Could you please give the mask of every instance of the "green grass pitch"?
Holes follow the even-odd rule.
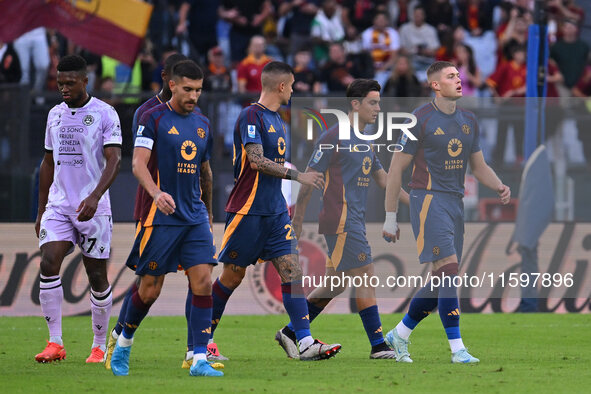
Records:
[[[414,364],[399,364],[390,360],[370,360],[368,342],[359,317],[352,315],[322,315],[312,325],[312,333],[325,342],[340,342],[344,347],[335,359],[317,362],[302,362],[288,359],[273,339],[275,333],[286,321],[286,316],[224,316],[215,337],[222,353],[232,359],[225,363],[225,376],[221,378],[197,378],[188,376],[188,371],[180,368],[185,349],[186,333],[184,317],[147,317],[137,333],[131,355],[130,377],[115,377],[101,365],[87,365],[83,362],[89,353],[92,336],[90,317],[72,317],[64,319],[63,329],[67,355],[66,361],[50,364],[37,364],[33,356],[44,348],[48,330],[41,317],[0,317],[0,341],[1,391],[5,393],[22,392],[112,393],[185,392],[340,392],[499,392],[570,392],[591,392],[591,314],[577,314],[466,314],[462,316],[462,332],[464,341],[473,355],[481,359],[480,365],[451,365],[447,341],[438,316],[434,314],[423,321],[411,336],[410,354],[414,360]],[[401,315],[381,315],[385,332],[400,320]]]

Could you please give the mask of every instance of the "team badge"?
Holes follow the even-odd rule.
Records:
[[[229,257],[232,259],[236,259],[238,257],[238,253],[236,251],[232,251],[229,253]]]
[[[433,253],[436,257],[437,256],[440,254],[440,248],[438,246],[434,246],[436,247],[433,247]]]
[[[365,262],[367,259],[367,255],[364,253],[360,253],[358,256],[358,260],[361,262]]]
[[[83,120],[84,125],[89,126],[93,124],[94,123],[94,119],[92,115],[86,115]]]
[[[138,136],[142,136],[144,128],[146,127],[142,125],[139,125],[138,128],[136,135]]]
[[[194,159],[197,153],[197,148],[195,144],[191,141],[189,140],[185,140],[187,141],[184,141],[181,147],[181,155],[186,161],[190,161]]]
[[[202,128],[198,128],[197,131],[198,136],[203,139],[204,137],[205,139],[205,130]]]
[[[255,138],[255,135],[256,129],[255,125],[248,125],[247,132],[248,130],[248,137],[251,138]]]
[[[39,238],[40,240],[44,240],[46,238],[47,234],[47,233],[46,229],[41,229],[40,233],[39,234]]]
[[[151,261],[148,265],[148,268],[151,270],[156,270],[158,266],[158,265],[155,261]]]
[[[312,161],[313,164],[317,164],[321,159],[323,155],[323,152],[319,150],[314,154]]]
[[[464,134],[469,135],[470,133],[470,129],[469,125],[465,124],[462,125],[462,130]]]

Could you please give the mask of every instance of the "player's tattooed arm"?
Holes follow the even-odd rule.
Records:
[[[39,186],[38,211],[35,226],[35,230],[37,237],[39,236],[40,226],[40,222],[46,206],[48,199],[49,190],[53,180],[54,172],[54,166],[53,153],[49,151],[50,152],[46,152],[40,167],[39,174]]]
[[[256,171],[278,178],[287,179],[287,174],[286,169],[284,166],[274,162],[268,158],[264,157],[263,148],[261,144],[250,143],[245,146],[247,156],[251,164],[251,168]],[[298,173],[295,169],[295,179],[297,180]]]
[[[291,282],[301,279],[302,275],[302,270],[298,258],[298,254],[288,254],[276,258],[270,259],[276,269],[281,278],[282,283]]]
[[[94,190],[80,204],[76,212],[79,212],[78,219],[80,221],[88,221],[93,217],[96,211],[99,201],[103,195],[109,188],[115,179],[120,169],[121,157],[121,146],[109,146],[104,148],[104,156],[106,160],[106,164],[98,183]]]
[[[213,221],[212,200],[212,192],[213,178],[211,168],[208,160],[201,164],[200,173],[201,196],[204,203],[208,212],[210,223],[210,225]]]

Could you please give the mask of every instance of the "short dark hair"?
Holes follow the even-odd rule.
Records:
[[[294,74],[294,71],[291,66],[286,63],[285,63],[278,61],[272,61],[265,65],[262,71],[262,74]]]
[[[173,53],[165,59],[163,69],[164,72],[170,76],[171,75],[173,66],[179,62],[185,60],[187,60],[187,57],[181,54],[177,53]]]
[[[455,69],[456,65],[455,64],[447,61],[437,61],[433,63],[432,63],[427,70],[427,77],[428,79],[434,74],[439,72],[444,69],[450,67],[454,67]]]
[[[86,60],[82,57],[78,55],[68,55],[61,58],[57,66],[57,72],[79,72],[85,74],[87,69],[87,64]]]
[[[185,77],[192,80],[199,80],[204,78],[203,72],[199,66],[192,60],[183,60],[176,63],[172,68],[172,78],[181,78]]]
[[[376,81],[371,79],[356,79],[348,85],[346,92],[346,96],[349,98],[362,98],[366,97],[369,92],[374,91],[380,92],[381,88],[380,84]]]

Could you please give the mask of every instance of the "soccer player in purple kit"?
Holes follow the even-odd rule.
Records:
[[[388,176],[385,201],[386,219],[383,228],[383,236],[389,242],[396,242],[398,229],[396,213],[403,171],[413,162],[413,171],[410,186],[410,212],[420,263],[431,263],[432,275],[442,278],[440,286],[431,288],[432,282],[428,283],[416,293],[409,306],[408,312],[399,324],[386,334],[386,342],[397,352],[397,359],[402,362],[413,362],[408,351],[409,337],[415,327],[437,307],[450,345],[452,363],[478,363],[479,359],[472,356],[464,346],[460,333],[460,313],[457,292],[453,279],[457,276],[462,254],[464,231],[463,202],[465,173],[469,162],[473,175],[484,185],[497,192],[502,203],[507,204],[510,200],[510,188],[503,183],[485,161],[479,143],[480,128],[474,114],[457,106],[457,100],[463,96],[459,72],[453,63],[439,61],[432,64],[427,71],[428,82],[435,93],[435,99],[414,111],[418,124],[410,130],[418,140],[412,140],[402,133],[398,141],[404,150],[393,155]]]
[[[212,175],[209,162],[211,152],[212,138],[208,120],[196,106],[202,90],[203,72],[192,60],[178,62],[173,68],[169,85],[172,92],[171,100],[153,108],[142,115],[136,134],[133,162],[133,172],[152,199],[151,203],[143,206],[140,215],[142,222],[127,263],[137,265],[136,274],[142,277],[137,291],[132,296],[128,303],[122,332],[119,336],[111,360],[111,370],[115,376],[128,376],[130,354],[135,332],[160,294],[167,272],[176,272],[179,261],[187,274],[192,292],[190,317],[194,349],[193,364],[190,369],[190,376],[223,376],[222,371],[216,371],[206,360],[207,345],[211,330],[212,299],[211,294],[211,269],[217,263],[212,231]],[[151,174],[149,167],[150,160],[155,160],[156,172]]]
[[[50,338],[44,351],[34,356],[37,362],[48,362],[64,359],[66,354],[62,338],[62,314],[63,290],[59,274],[64,257],[73,250],[75,244],[79,245],[90,284],[90,294],[92,321],[94,337],[90,356],[86,359],[86,363],[98,363],[103,361],[112,300],[112,294],[107,275],[106,265],[109,257],[112,232],[111,210],[108,189],[116,177],[120,166],[122,137],[119,118],[113,107],[89,95],[86,90],[88,79],[86,73],[87,62],[77,54],[62,57],[57,66],[57,84],[64,101],[51,109],[48,116],[45,138],[45,155],[40,168],[39,201],[35,230],[38,237],[41,253],[39,297],[42,311],[48,326]]]

